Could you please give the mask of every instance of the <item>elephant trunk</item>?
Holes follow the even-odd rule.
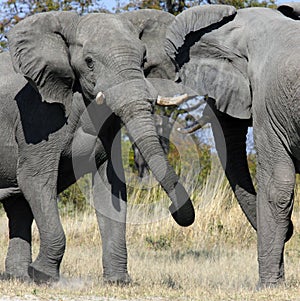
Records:
[[[172,203],[170,210],[175,221],[182,226],[190,226],[194,221],[195,215],[192,203],[187,193],[179,181],[178,177],[168,161],[161,145],[156,130],[153,117],[151,113],[152,109],[151,100],[157,99],[157,93],[151,84],[145,80],[132,80],[116,87],[113,90],[104,92],[106,104],[121,118],[127,128],[129,133],[153,174],[171,199]],[[127,99],[131,99],[130,103]]]
[[[172,203],[170,210],[177,223],[182,226],[188,226],[194,222],[194,210],[190,199],[187,193],[183,187],[178,181],[180,180],[167,160],[164,152],[158,138],[154,124],[153,117],[150,112],[150,110],[144,110],[150,104],[145,101],[141,101],[137,103],[134,103],[127,107],[122,118],[133,140],[146,162],[155,177],[164,189],[170,198]],[[134,110],[140,113],[134,116],[129,113],[134,111],[131,105],[134,106]],[[137,106],[141,107],[137,110]]]

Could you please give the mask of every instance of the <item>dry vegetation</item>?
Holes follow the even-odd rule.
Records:
[[[121,300],[209,300],[213,301],[222,300],[300,300],[300,223],[300,212],[297,195],[293,219],[296,230],[293,238],[286,246],[286,285],[277,289],[256,292],[256,285],[258,278],[256,254],[256,240],[254,231],[251,229],[231,193],[229,187],[225,185],[220,173],[212,173],[210,180],[206,186],[195,191],[196,223],[187,229],[178,227],[170,217],[165,217],[163,202],[155,202],[153,206],[148,206],[153,195],[162,197],[163,193],[157,187],[152,189],[151,193],[134,190],[129,211],[128,238],[129,270],[133,281],[131,285],[122,287],[106,285],[102,282],[101,243],[94,213],[91,209],[81,213],[66,214],[62,212],[62,218],[67,237],[67,250],[61,267],[62,279],[59,283],[49,286],[42,286],[14,281],[0,281],[0,290],[4,300],[108,300],[114,301]],[[4,260],[7,244],[7,220],[3,215],[0,220],[1,224],[1,241],[0,250],[1,254],[0,271],[4,271]],[[35,227],[34,232],[34,255],[38,250],[38,235]],[[137,194],[142,194],[144,206],[138,205],[134,200]],[[154,214],[162,218],[153,221]],[[133,223],[138,220],[142,223]]]

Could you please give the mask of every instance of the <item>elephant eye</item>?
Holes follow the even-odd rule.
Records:
[[[92,58],[91,57],[87,57],[85,60],[86,63],[89,69],[94,69],[94,62]]]

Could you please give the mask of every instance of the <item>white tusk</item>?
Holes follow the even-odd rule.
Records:
[[[96,102],[98,105],[102,105],[105,101],[105,96],[103,92],[99,92],[96,97]]]
[[[184,94],[182,95],[171,97],[163,97],[159,95],[158,96],[157,100],[157,104],[163,106],[174,106],[179,105],[190,98],[188,96],[187,94]]]

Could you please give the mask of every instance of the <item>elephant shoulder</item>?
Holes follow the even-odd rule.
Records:
[[[0,54],[0,100],[3,104],[3,101],[8,101],[8,99],[13,99],[16,93],[25,86],[27,82],[25,78],[21,75],[16,73],[13,68],[11,60],[10,55],[8,52],[4,52]]]

